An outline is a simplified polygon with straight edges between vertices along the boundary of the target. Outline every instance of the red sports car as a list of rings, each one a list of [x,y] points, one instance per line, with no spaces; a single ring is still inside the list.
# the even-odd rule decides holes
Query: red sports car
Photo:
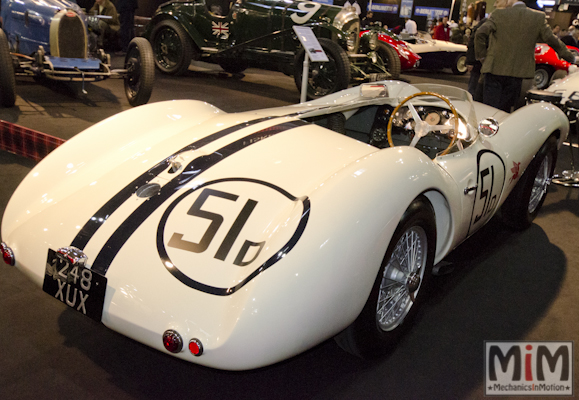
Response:
[[[365,30],[361,32],[361,36],[368,34],[371,32],[377,32],[378,36],[378,51],[380,52],[380,46],[388,46],[395,50],[400,60],[400,70],[406,70],[418,67],[421,57],[408,47],[407,43],[399,38],[393,33],[384,29],[374,29],[372,30]],[[383,59],[385,58],[380,54]]]
[[[546,44],[541,43],[536,45],[535,50],[535,61],[536,65],[535,76],[535,86],[539,89],[543,89],[549,86],[551,79],[556,71],[563,71],[566,73],[572,64],[558,57],[556,51]],[[579,53],[579,49],[573,46],[567,46],[568,49],[577,56]]]

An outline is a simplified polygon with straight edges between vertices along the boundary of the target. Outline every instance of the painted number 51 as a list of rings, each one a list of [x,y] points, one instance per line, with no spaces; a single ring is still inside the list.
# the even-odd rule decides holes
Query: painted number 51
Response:
[[[199,243],[188,241],[183,239],[183,234],[174,232],[167,246],[196,253],[202,253],[207,250],[214,238],[223,223],[224,219],[222,215],[202,210],[201,208],[207,199],[211,196],[217,197],[235,202],[239,196],[233,194],[206,188],[199,196],[186,214],[209,220],[211,223],[203,235]],[[223,241],[220,245],[214,257],[219,260],[224,261],[227,257],[233,245],[237,239],[242,229],[258,202],[249,198],[229,230]],[[258,256],[264,246],[265,241],[257,243],[246,240],[234,261],[234,265],[245,266],[252,263]],[[244,261],[249,248],[259,247],[251,260]]]

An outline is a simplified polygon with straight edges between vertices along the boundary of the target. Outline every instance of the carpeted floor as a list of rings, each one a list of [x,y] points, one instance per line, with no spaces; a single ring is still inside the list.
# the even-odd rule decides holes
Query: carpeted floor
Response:
[[[2,263],[0,269],[0,399],[9,399],[361,399],[471,399],[484,397],[484,342],[489,340],[512,341],[579,341],[579,190],[552,185],[542,211],[531,228],[523,232],[510,232],[495,219],[447,257],[454,265],[453,273],[435,278],[438,289],[423,309],[413,329],[390,356],[373,362],[362,361],[342,352],[331,339],[306,353],[282,363],[255,371],[231,373],[195,366],[160,353],[117,334],[52,300],[17,271]],[[90,87],[88,100],[47,88],[36,88],[29,82],[19,83],[17,108],[0,111],[0,118],[67,139],[86,127],[128,107],[123,95],[121,82],[108,81]],[[153,102],[175,97],[210,97],[227,111],[288,104],[299,100],[291,78],[276,74],[250,70],[242,80],[227,80],[217,73],[202,74],[195,71],[181,80],[160,77],[154,93]],[[18,184],[34,164],[24,158],[0,151],[0,214]],[[408,75],[409,80],[437,80],[464,87],[467,80],[444,74],[424,75]],[[579,350],[574,349],[574,392],[579,391]],[[568,147],[560,151],[559,169],[569,166]]]

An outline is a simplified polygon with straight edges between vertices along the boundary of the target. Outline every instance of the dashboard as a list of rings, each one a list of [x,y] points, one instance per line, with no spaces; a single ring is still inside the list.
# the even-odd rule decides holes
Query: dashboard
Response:
[[[450,145],[455,130],[450,128],[455,125],[455,117],[451,110],[436,106],[415,106],[416,111],[421,119],[431,126],[444,125],[449,127],[449,129],[430,131],[428,135],[419,140],[415,147],[432,158],[445,149]],[[393,117],[392,124],[392,140],[395,145],[409,145],[414,137],[414,131],[416,123],[408,106],[402,106]],[[389,147],[387,136],[387,125],[394,109],[390,106],[382,106],[377,109],[374,123],[370,132],[370,144],[380,148]]]
[[[346,118],[341,112],[313,118],[308,118],[308,121],[322,126],[379,148],[385,148],[389,147],[387,132],[388,123],[395,108],[389,105],[362,107]],[[447,129],[431,131],[417,142],[416,148],[433,159],[450,145],[454,131],[455,117],[452,111],[447,108],[433,105],[414,105],[419,117],[429,125],[434,126],[444,125],[450,127]],[[394,114],[392,122],[392,139],[395,146],[409,146],[414,136],[416,123],[408,106],[403,106]],[[458,145],[453,146],[451,152],[458,151],[465,144],[463,140],[457,140]],[[467,125],[461,116],[460,125]]]

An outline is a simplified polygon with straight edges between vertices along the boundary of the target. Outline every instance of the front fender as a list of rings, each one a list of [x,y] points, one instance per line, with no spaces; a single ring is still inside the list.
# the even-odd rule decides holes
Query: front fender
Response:
[[[143,36],[152,42],[152,34],[155,26],[163,20],[174,20],[179,23],[191,38],[198,48],[205,46],[205,41],[203,37],[195,27],[195,26],[191,19],[192,15],[188,12],[168,11],[161,11],[154,15],[150,22],[146,26]]]

